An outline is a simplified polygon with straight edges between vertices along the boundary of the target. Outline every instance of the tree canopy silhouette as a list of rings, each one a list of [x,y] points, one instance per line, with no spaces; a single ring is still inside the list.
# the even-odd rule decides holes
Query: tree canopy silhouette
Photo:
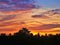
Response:
[[[22,28],[22,29],[15,33],[14,34],[14,35],[9,34],[8,37],[6,34],[2,33],[0,36],[0,45],[9,45],[7,44],[13,45],[60,45],[60,34],[55,34],[57,35],[48,34],[50,35],[45,34],[45,37],[43,34],[41,37],[39,33],[38,33],[35,35],[34,35],[31,33],[30,32],[27,28]],[[7,42],[8,42],[9,43],[7,43]]]

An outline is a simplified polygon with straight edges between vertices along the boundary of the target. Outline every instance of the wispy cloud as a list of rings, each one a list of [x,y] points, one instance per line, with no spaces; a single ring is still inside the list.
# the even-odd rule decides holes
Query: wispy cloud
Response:
[[[17,16],[15,15],[5,15],[1,17],[0,21],[4,21],[13,19]]]
[[[48,16],[40,14],[41,15],[32,15],[32,18],[41,18],[45,19],[50,18]]]
[[[3,11],[10,11],[19,10],[23,10],[32,9],[37,7],[35,3],[34,5],[34,0],[33,1],[31,0],[10,0],[12,1],[8,0],[0,0],[0,10]]]
[[[35,30],[43,30],[55,28],[60,28],[60,24],[46,24],[38,26],[30,27],[30,29]]]

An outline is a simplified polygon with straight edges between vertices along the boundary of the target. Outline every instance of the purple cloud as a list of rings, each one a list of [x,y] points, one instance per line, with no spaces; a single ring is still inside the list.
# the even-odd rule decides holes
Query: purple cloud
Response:
[[[15,18],[17,16],[15,15],[8,15],[6,16],[2,16],[2,19],[1,17],[0,21],[10,20]]]
[[[11,11],[18,10],[24,10],[28,9],[37,8],[38,7],[35,3],[34,5],[34,0],[33,1],[31,0],[0,0],[0,10],[3,11],[9,11],[13,10]]]
[[[60,24],[45,24],[40,26],[30,27],[30,28],[34,30],[43,30],[55,28],[60,28]]]
[[[44,15],[40,14],[41,15],[32,15],[32,18],[44,18],[45,19],[50,17]]]
[[[4,23],[0,24],[0,27],[8,26],[15,25],[15,23],[13,22],[2,22]]]
[[[9,22],[2,22],[0,25],[0,27],[10,26],[15,25],[21,25],[26,23],[24,22],[19,21],[21,22],[11,21]]]

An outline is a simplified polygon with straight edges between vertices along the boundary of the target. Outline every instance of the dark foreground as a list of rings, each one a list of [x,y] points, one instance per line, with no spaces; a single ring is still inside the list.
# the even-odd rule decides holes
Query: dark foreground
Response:
[[[9,34],[8,36],[4,34],[1,34],[0,37],[0,45],[60,45],[60,34],[53,35],[49,34],[48,37],[46,33],[44,37],[43,35],[41,36],[40,37],[39,32],[37,35],[33,35],[33,34],[29,32],[31,31],[29,31],[25,28],[24,28],[18,32],[14,33],[14,35]]]

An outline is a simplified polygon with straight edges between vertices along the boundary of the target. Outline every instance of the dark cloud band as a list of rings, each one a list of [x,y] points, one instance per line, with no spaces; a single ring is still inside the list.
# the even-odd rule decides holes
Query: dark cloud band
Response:
[[[29,27],[33,30],[43,30],[55,28],[60,28],[60,24],[44,24],[44,25],[32,27]]]

